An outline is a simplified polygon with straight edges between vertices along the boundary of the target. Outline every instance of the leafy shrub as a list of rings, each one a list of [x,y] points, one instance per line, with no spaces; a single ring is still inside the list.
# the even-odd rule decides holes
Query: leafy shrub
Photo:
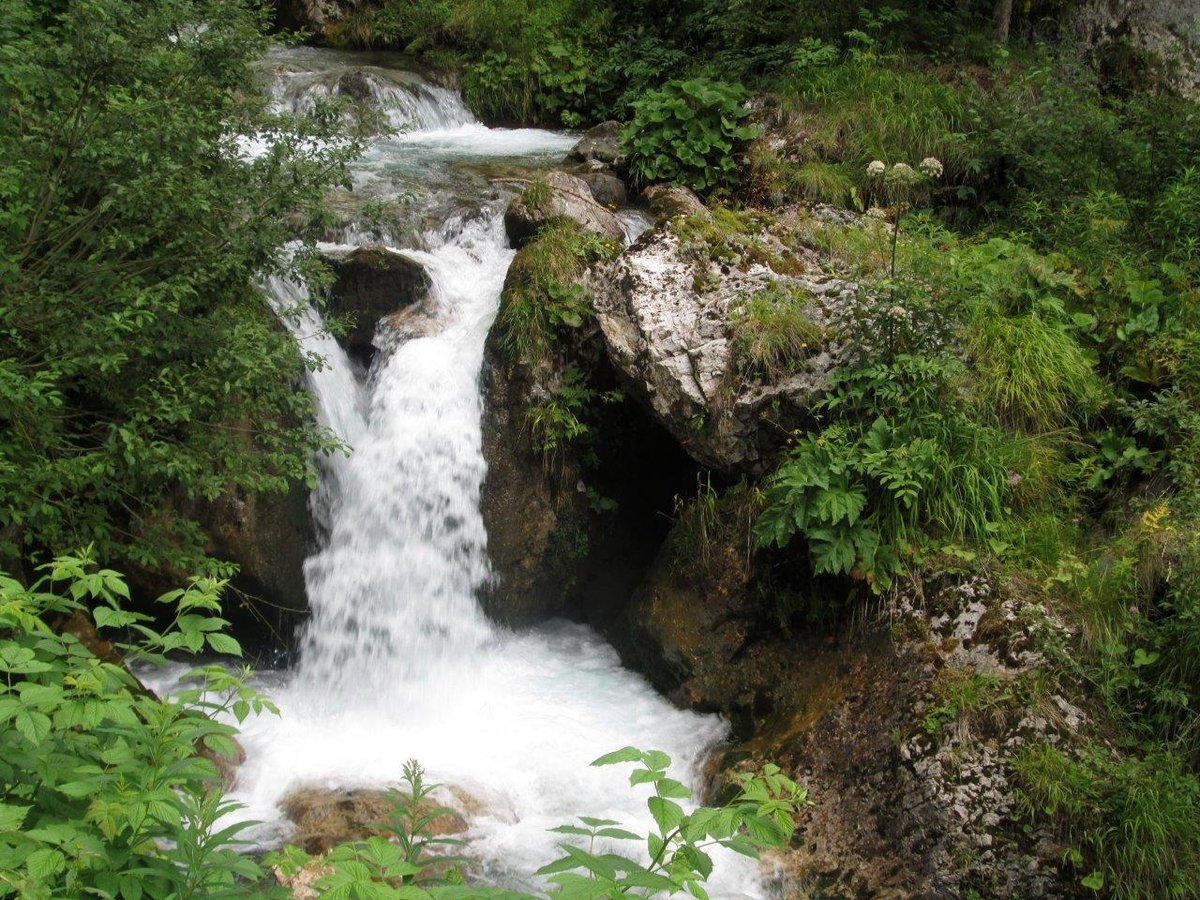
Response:
[[[879,590],[897,573],[905,545],[923,531],[946,537],[986,542],[1003,513],[1008,486],[1007,449],[1000,434],[969,419],[956,395],[963,371],[953,359],[900,355],[890,362],[844,372],[835,379],[829,395],[817,408],[833,420],[818,432],[797,438],[782,465],[767,485],[764,509],[755,529],[759,544],[785,547],[796,534],[806,537],[816,573],[854,574]]]
[[[94,542],[104,558],[193,570],[203,557],[204,539],[195,523],[178,513],[181,500],[212,499],[227,491],[281,491],[313,475],[312,451],[333,448],[332,436],[314,424],[310,397],[294,385],[309,363],[266,304],[252,279],[293,267],[279,249],[301,231],[309,237],[326,188],[340,180],[358,144],[345,141],[336,115],[300,120],[268,114],[256,65],[266,46],[261,16],[244,3],[177,0],[153,5],[117,0],[55,6],[18,0],[6,6],[0,38],[7,51],[0,61],[0,142],[5,150],[0,176],[0,399],[0,557],[12,559]],[[273,149],[252,162],[240,157],[235,134],[268,135]]]
[[[706,848],[720,846],[757,859],[759,849],[785,847],[794,832],[794,814],[808,802],[806,791],[769,763],[760,774],[744,773],[736,776],[737,795],[721,808],[701,807],[687,814],[677,801],[689,801],[692,792],[667,774],[671,761],[668,754],[628,747],[600,757],[591,764],[596,766],[635,763],[629,783],[652,785],[653,793],[646,804],[659,829],[645,836],[649,865],[620,853],[597,854],[592,849],[597,838],[641,843],[643,837],[623,829],[617,821],[583,817],[578,825],[562,825],[553,831],[588,839],[588,850],[563,842],[564,856],[538,870],[559,886],[556,896],[626,896],[635,891],[672,895],[686,892],[693,897],[707,898],[703,885],[714,869]]]
[[[758,129],[742,124],[750,114],[743,106],[747,94],[741,86],[700,78],[668,82],[662,89],[652,92],[633,104],[635,117],[622,133],[622,143],[632,177],[640,183],[665,182],[680,184],[702,192],[733,186],[737,176],[737,155],[744,143],[757,135]]]
[[[181,650],[241,655],[237,642],[223,632],[227,623],[219,617],[222,583],[203,578],[158,599],[170,621],[161,632],[149,628],[150,618],[121,608],[129,593],[118,573],[93,569],[87,555],[58,558],[29,589],[0,574],[0,800],[0,896],[78,896],[95,893],[110,896],[191,897],[223,895],[237,883],[263,875],[252,858],[237,853],[234,838],[242,825],[214,831],[216,820],[233,809],[213,787],[219,780],[216,769],[198,750],[232,756],[234,727],[217,723],[216,715],[229,710],[241,721],[250,711],[274,707],[216,665],[195,670],[201,686],[164,702],[146,691],[121,663],[96,657],[71,631],[68,619],[88,619],[87,602],[93,602],[97,631],[138,635],[137,644],[117,644],[129,659],[162,660],[162,653]]]
[[[476,113],[486,118],[534,124],[552,124],[578,127],[589,115],[588,95],[593,83],[589,54],[579,46],[552,43],[529,58],[522,58],[501,50],[488,50],[479,61],[468,70],[464,82],[464,99]]]

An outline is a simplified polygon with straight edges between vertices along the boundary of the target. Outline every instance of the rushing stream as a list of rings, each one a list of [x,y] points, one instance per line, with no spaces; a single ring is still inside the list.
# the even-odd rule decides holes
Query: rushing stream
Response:
[[[592,758],[627,744],[665,750],[675,761],[677,774],[695,786],[707,751],[727,732],[719,718],[677,710],[619,662],[614,651],[588,628],[564,622],[515,633],[488,622],[475,597],[490,574],[479,497],[486,469],[481,447],[480,372],[485,342],[511,258],[501,219],[505,190],[490,186],[480,170],[484,164],[546,165],[561,159],[573,137],[544,131],[488,129],[477,123],[453,93],[427,84],[414,75],[356,64],[353,57],[304,49],[275,57],[275,102],[298,111],[347,83],[379,105],[398,133],[374,142],[356,168],[356,194],[412,199],[412,231],[388,238],[431,274],[433,289],[414,337],[385,339],[370,373],[359,373],[334,341],[319,334],[319,319],[310,308],[294,328],[309,349],[325,354],[329,365],[310,380],[322,420],[354,448],[349,458],[327,460],[313,505],[325,536],[305,570],[312,613],[296,668],[262,678],[282,714],[247,720],[242,739],[248,755],[232,797],[247,807],[240,815],[263,822],[249,836],[264,845],[287,837],[278,801],[296,786],[381,787],[397,783],[404,761],[419,758],[435,781],[453,785],[477,799],[483,811],[470,820],[471,856],[489,882],[539,889],[527,875],[554,858],[557,838],[546,830],[583,814],[611,818],[644,831],[652,825],[645,806],[646,787],[629,788],[627,767],[588,768]],[[759,897],[764,892],[753,862],[722,853],[712,885],[716,897]],[[268,285],[278,305],[303,304],[303,287],[277,280]],[[352,226],[341,240],[364,242]]]

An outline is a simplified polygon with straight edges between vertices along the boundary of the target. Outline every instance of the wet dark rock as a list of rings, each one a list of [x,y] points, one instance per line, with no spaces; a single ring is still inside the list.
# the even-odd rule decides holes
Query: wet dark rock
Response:
[[[372,96],[370,81],[362,71],[355,70],[347,72],[340,77],[337,84],[337,93],[361,102],[369,100]]]
[[[624,206],[628,201],[628,192],[624,182],[616,176],[606,172],[590,172],[579,175],[581,179],[587,184],[595,201],[605,206],[614,208]]]
[[[382,318],[402,308],[420,303],[427,295],[431,282],[423,267],[403,254],[378,246],[356,248],[352,251],[327,254],[336,278],[329,291],[328,309],[332,315],[353,317],[353,327],[340,339],[349,353],[362,363],[368,364],[376,349],[374,341],[377,325]]]
[[[309,614],[303,568],[304,562],[315,543],[315,534],[308,506],[308,487],[295,481],[286,493],[252,493],[233,490],[210,502],[196,501],[186,511],[199,522],[208,539],[205,550],[212,558],[236,562],[240,568],[224,598],[224,616],[231,620],[234,632],[248,653],[272,656],[290,652],[297,627]],[[163,592],[179,584],[162,585]]]

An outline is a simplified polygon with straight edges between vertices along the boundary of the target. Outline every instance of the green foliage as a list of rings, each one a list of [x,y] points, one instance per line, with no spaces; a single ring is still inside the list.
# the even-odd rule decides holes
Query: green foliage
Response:
[[[1096,745],[1074,756],[1049,745],[1034,745],[1019,751],[1013,763],[1021,787],[1020,802],[1026,815],[1033,820],[1047,820],[1077,847],[1076,860],[1089,863],[1081,870],[1084,886],[1102,886],[1118,898],[1193,897],[1200,878],[1200,782],[1184,768],[1178,756],[1167,751],[1142,758],[1123,757]]]
[[[97,630],[134,638],[116,645],[129,661],[161,662],[165,652],[241,654],[219,614],[222,583],[202,578],[159,599],[171,619],[162,631],[149,627],[150,617],[124,609],[129,590],[117,572],[94,568],[88,555],[57,558],[30,588],[0,573],[0,769],[0,897],[99,896],[185,898],[278,895],[253,857],[238,852],[237,835],[249,822],[217,829],[217,821],[237,809],[221,797],[217,770],[205,754],[234,755],[236,729],[217,718],[277,710],[238,676],[215,664],[197,668],[184,679],[196,685],[165,701],[146,691],[121,661],[97,658],[64,623],[64,618],[94,616]],[[754,857],[760,848],[783,848],[794,830],[793,814],[807,802],[807,793],[774,766],[736,777],[738,793],[727,805],[683,811],[691,792],[667,774],[671,759],[662,752],[628,748],[600,757],[593,765],[637,762],[629,783],[653,786],[647,805],[659,828],[643,838],[607,820],[588,818],[553,831],[590,839],[587,850],[563,843],[565,855],[539,870],[555,884],[552,897],[653,896],[685,889],[698,898],[714,866],[704,850],[717,844]],[[405,764],[402,788],[389,792],[395,807],[376,837],[336,847],[318,860],[292,846],[268,856],[266,863],[287,878],[317,866],[313,887],[323,897],[531,898],[523,893],[463,885],[456,865],[463,859],[443,851],[463,846],[463,840],[433,834],[434,821],[451,812],[431,799],[438,786],[427,782],[419,763]],[[595,839],[644,842],[649,862],[596,850]]]
[[[969,666],[961,669],[949,668],[940,670],[933,681],[933,700],[926,710],[922,720],[923,727],[927,734],[937,737],[947,725],[958,722],[964,725],[987,708],[997,706],[1003,696],[1001,682],[997,675]]]
[[[149,6],[124,0],[52,6],[20,0],[7,6],[0,28],[0,143],[5,148],[0,170],[0,508],[0,558],[44,558],[47,548],[92,543],[104,557],[149,566],[199,566],[204,538],[180,511],[181,501],[211,500],[228,490],[279,491],[312,476],[311,453],[335,444],[312,420],[310,400],[294,383],[315,360],[305,359],[271,312],[255,283],[263,275],[293,268],[280,249],[295,234],[288,223],[312,221],[326,187],[342,178],[357,145],[328,140],[342,128],[333,113],[302,121],[267,114],[254,66],[266,47],[261,15],[239,2],[174,0]],[[265,156],[243,159],[236,135],[254,133],[274,143]]]
[[[1008,488],[1007,458],[1011,453],[1000,433],[970,419],[956,400],[963,369],[954,359],[900,355],[890,362],[848,371],[836,377],[828,397],[817,406],[827,419],[819,432],[797,437],[783,464],[768,483],[764,509],[755,529],[759,544],[785,547],[796,533],[807,539],[815,573],[855,574],[880,591],[900,569],[901,555],[921,532],[986,543],[1003,514]]]
[[[562,450],[570,444],[579,452],[582,464],[595,466],[599,462],[594,445],[589,439],[593,437],[593,426],[587,423],[594,417],[596,403],[620,403],[625,397],[617,390],[599,392],[589,385],[586,375],[575,366],[568,366],[563,372],[561,381],[548,398],[532,405],[527,413],[535,451],[541,453],[547,464]]]
[[[758,134],[757,128],[743,124],[749,113],[743,106],[747,94],[740,86],[702,78],[670,81],[659,90],[651,92],[633,104],[634,118],[622,133],[621,140],[632,178],[641,183],[664,182],[680,184],[702,193],[734,185],[737,174],[738,156],[744,144]]]
[[[87,556],[60,558],[40,569],[45,574],[29,588],[0,574],[0,854],[0,896],[45,897],[53,896],[198,897],[229,896],[235,885],[263,875],[254,860],[237,852],[236,836],[244,824],[215,830],[216,820],[234,809],[216,790],[217,770],[198,750],[232,756],[234,728],[217,722],[217,715],[229,711],[240,721],[252,711],[274,708],[237,677],[217,666],[200,667],[189,676],[200,685],[164,702],[146,691],[121,663],[98,658],[64,626],[64,619],[87,618],[90,603],[98,632],[136,636],[134,643],[117,643],[128,659],[161,660],[163,653],[178,650],[241,655],[237,642],[223,632],[227,623],[219,617],[222,583],[203,578],[158,599],[170,623],[160,631],[150,627],[151,618],[122,608],[130,593],[120,575],[108,569],[95,570]]]
[[[498,315],[504,348],[513,357],[533,366],[548,360],[564,331],[579,328],[592,314],[591,302],[577,282],[589,262],[612,256],[616,248],[604,237],[586,232],[576,223],[567,219],[555,219],[546,224],[535,239],[518,253],[507,278]]]
[[[977,150],[967,134],[969,88],[957,89],[897,57],[876,61],[865,60],[834,65],[807,66],[784,85],[783,99],[785,112],[804,117],[804,128],[810,138],[799,152],[799,162],[821,161],[844,165],[843,171],[851,172],[864,197],[870,188],[864,172],[872,160],[921,160],[931,156],[943,162],[947,180],[958,181],[976,168]]]
[[[721,808],[701,807],[688,813],[679,801],[687,802],[692,795],[688,788],[666,774],[672,760],[666,753],[627,747],[595,759],[593,766],[635,763],[629,778],[631,786],[650,785],[654,791],[646,804],[658,828],[644,837],[624,829],[618,821],[581,816],[579,825],[565,825],[551,830],[587,840],[586,849],[567,842],[559,844],[565,855],[538,870],[557,886],[551,897],[584,898],[673,895],[684,892],[702,900],[708,896],[703,886],[713,871],[713,860],[705,850],[718,845],[757,859],[759,849],[779,849],[787,845],[795,828],[794,816],[807,802],[807,792],[773,765],[766,765],[760,774],[744,773],[736,776],[738,794]],[[597,852],[596,840],[644,843],[650,863],[616,852]]]

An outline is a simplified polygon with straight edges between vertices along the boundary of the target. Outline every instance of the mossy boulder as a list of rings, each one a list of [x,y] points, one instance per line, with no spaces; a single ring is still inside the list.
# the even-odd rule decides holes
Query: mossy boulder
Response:
[[[575,222],[585,231],[601,235],[619,244],[623,241],[624,233],[619,219],[595,200],[588,184],[579,177],[555,170],[535,180],[516,198],[511,202],[504,216],[506,230],[513,246],[519,248],[530,242],[547,222],[557,218],[566,218]]]
[[[568,155],[569,159],[587,162],[598,162],[608,166],[615,166],[621,159],[620,134],[623,126],[620,122],[609,120],[587,129]]]
[[[651,185],[642,192],[642,197],[657,221],[662,222],[681,216],[708,216],[708,211],[704,204],[692,191],[685,187],[670,185]]]

